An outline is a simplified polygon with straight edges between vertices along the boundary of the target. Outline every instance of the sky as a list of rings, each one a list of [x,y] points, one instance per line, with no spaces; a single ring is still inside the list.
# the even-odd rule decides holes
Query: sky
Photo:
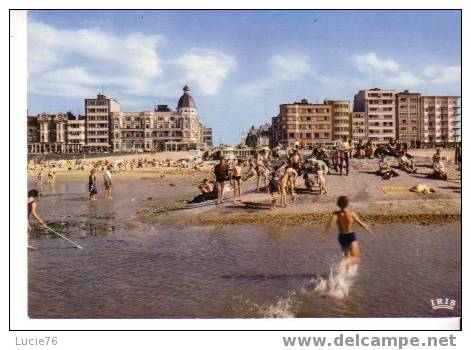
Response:
[[[185,83],[189,85],[198,109],[198,115],[203,124],[213,128],[215,143],[238,144],[241,134],[250,128],[268,122],[278,113],[280,104],[307,99],[311,102],[321,102],[325,99],[352,99],[357,91],[374,87],[399,90],[407,89],[427,95],[461,95],[461,12],[456,10],[378,11],[139,11],[30,11],[28,15],[28,114],[70,112],[83,114],[84,98],[93,98],[100,91],[120,102],[122,111],[152,111],[155,104],[166,104],[175,109]]]

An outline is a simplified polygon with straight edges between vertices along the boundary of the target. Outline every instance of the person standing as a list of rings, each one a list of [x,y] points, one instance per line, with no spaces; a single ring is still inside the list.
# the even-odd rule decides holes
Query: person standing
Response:
[[[96,180],[95,171],[96,170],[92,169],[89,176],[89,200],[96,200],[96,194],[98,193],[96,185]]]
[[[220,204],[224,202],[223,198],[223,194],[225,182],[229,180],[229,168],[224,158],[221,157],[220,162],[215,166],[214,171],[216,179],[216,187],[218,195],[218,198],[216,204]]]
[[[234,167],[232,176],[232,180],[234,181],[233,185],[234,189],[234,201],[242,201],[241,197],[242,177],[242,168],[243,160],[239,159]]]
[[[343,142],[340,143],[340,176],[343,176],[343,168],[345,165],[345,170],[347,177],[349,174],[349,161],[350,155],[349,157],[350,149],[350,144],[348,141],[347,135],[343,137]]]
[[[37,212],[37,206],[36,199],[39,195],[39,192],[35,189],[28,191],[27,207],[28,213],[28,224],[27,231],[29,236],[32,232],[32,228],[29,222],[29,221],[30,216],[34,216],[32,217],[37,220],[40,225],[46,226],[45,222],[43,220],[39,215]],[[36,248],[28,244],[28,248],[32,249],[36,249]]]
[[[105,189],[104,198],[111,199],[112,199],[112,176],[110,170],[111,170],[111,166],[109,166],[102,172],[104,183]]]
[[[458,165],[458,169],[461,169],[461,156],[462,158],[461,151],[461,143],[457,143],[455,147],[455,155],[454,160],[456,165]]]

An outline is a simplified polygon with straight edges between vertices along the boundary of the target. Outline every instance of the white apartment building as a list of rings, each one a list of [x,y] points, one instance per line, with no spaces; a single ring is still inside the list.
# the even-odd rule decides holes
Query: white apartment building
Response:
[[[422,96],[420,101],[422,118],[421,138],[423,143],[451,143],[460,141],[460,130],[458,118],[460,114],[459,109],[459,96]]]
[[[107,152],[111,150],[110,119],[111,113],[120,111],[120,106],[117,101],[102,94],[98,94],[96,98],[92,99],[85,99],[86,137],[87,150],[91,152]]]

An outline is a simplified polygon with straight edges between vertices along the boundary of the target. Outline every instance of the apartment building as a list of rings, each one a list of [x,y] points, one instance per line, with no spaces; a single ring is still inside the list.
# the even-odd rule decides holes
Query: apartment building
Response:
[[[318,143],[330,142],[332,138],[332,105],[326,104],[317,104],[309,103],[305,98],[299,102],[295,102],[290,104],[281,104],[279,115],[273,118],[272,126],[273,130],[272,134],[273,140],[269,143],[277,145],[280,144],[284,147],[293,147],[296,141],[304,140],[306,146],[311,147]]]
[[[324,103],[332,106],[332,118],[331,116],[332,124],[332,129],[331,133],[333,141],[341,140],[345,137],[350,137],[350,101],[346,100],[325,100]]]
[[[86,145],[86,149],[90,152],[107,152],[111,150],[111,113],[118,112],[120,111],[120,105],[117,101],[102,94],[97,94],[97,98],[85,99],[85,115]]]
[[[409,92],[409,89],[396,94],[396,137],[401,143],[406,142],[416,144],[421,141],[421,118],[421,94]]]
[[[425,144],[446,144],[460,141],[460,122],[459,117],[460,115],[459,96],[422,96],[420,102],[420,107],[422,116],[421,139]]]
[[[350,115],[350,133],[352,140],[357,141],[361,140],[365,140],[367,139],[366,128],[366,123],[365,112],[351,112]]]
[[[359,91],[355,96],[353,112],[364,112],[366,120],[366,137],[376,143],[386,143],[396,138],[396,115],[395,111],[396,99],[394,90],[384,90],[377,88]]]

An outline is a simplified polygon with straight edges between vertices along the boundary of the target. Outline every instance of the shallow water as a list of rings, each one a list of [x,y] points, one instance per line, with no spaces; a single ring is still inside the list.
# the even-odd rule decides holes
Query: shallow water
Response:
[[[43,186],[43,196],[39,198],[39,210],[48,223],[83,246],[84,250],[75,249],[62,239],[38,232],[30,243],[40,249],[29,252],[29,315],[35,318],[215,318],[254,317],[404,317],[461,315],[461,230],[460,223],[427,226],[406,224],[374,226],[375,235],[357,232],[363,256],[358,271],[341,277],[336,269],[341,256],[334,231],[326,243],[321,244],[317,241],[322,228],[241,226],[209,227],[165,227],[158,224],[149,224],[140,220],[143,207],[151,205],[157,207],[178,195],[190,195],[195,187],[183,186],[173,187],[163,184],[115,180],[114,200],[87,201],[86,178],[84,183],[72,181]],[[458,301],[455,310],[432,310],[429,299],[450,298]]]

